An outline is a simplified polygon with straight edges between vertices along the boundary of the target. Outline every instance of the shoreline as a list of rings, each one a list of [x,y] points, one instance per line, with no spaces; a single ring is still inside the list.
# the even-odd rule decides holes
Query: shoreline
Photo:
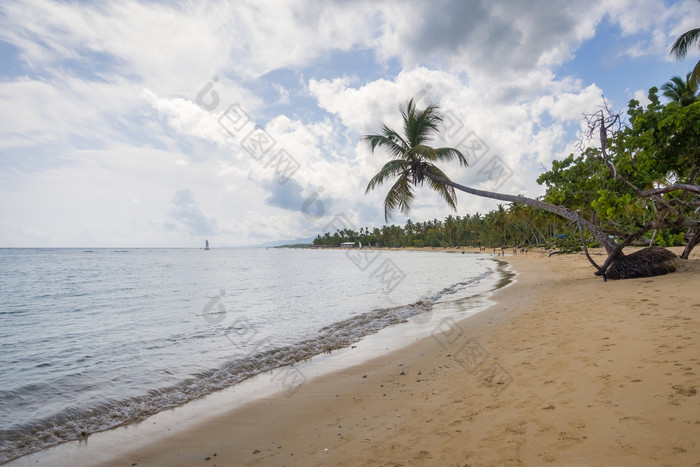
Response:
[[[455,296],[454,284],[435,293],[431,292],[416,302],[398,306],[399,312],[393,313],[393,308],[379,309],[387,312],[383,318],[384,327],[364,335],[358,333],[357,341],[348,341],[345,346],[319,353],[300,360],[295,363],[272,368],[253,375],[236,384],[189,401],[184,404],[161,410],[146,417],[107,429],[93,432],[78,439],[51,445],[8,461],[9,465],[31,465],[51,459],[52,465],[68,465],[83,464],[85,459],[104,459],[111,449],[110,444],[131,444],[140,442],[142,437],[160,437],[159,428],[151,429],[149,425],[168,426],[175,424],[190,423],[190,419],[204,420],[203,413],[215,413],[215,403],[228,407],[236,407],[278,392],[284,392],[288,397],[296,391],[296,387],[316,377],[361,364],[382,354],[406,347],[415,341],[428,336],[442,316],[466,316],[483,311],[492,304],[487,298],[506,281],[508,276],[507,263],[500,261],[493,263],[488,260],[486,270],[459,284],[467,287]],[[419,309],[426,300],[432,305],[427,310],[414,315],[413,308]],[[364,316],[376,312],[372,310],[357,317],[361,326],[367,321]],[[456,297],[461,306],[452,304]],[[484,257],[478,261],[495,259]]]
[[[547,462],[594,465],[687,464],[700,457],[700,409],[697,402],[700,324],[697,314],[700,309],[693,287],[700,273],[697,254],[676,273],[650,278],[602,282],[581,255],[547,257],[532,251],[526,255],[500,257],[518,273],[517,282],[490,297],[496,303],[487,310],[446,326],[444,332],[352,367],[308,380],[290,397],[277,393],[230,410],[210,407],[204,421],[186,427],[160,426],[160,432],[132,451],[124,445],[116,447],[111,458],[93,459],[96,465],[301,465],[383,463],[410,464],[538,464]]]

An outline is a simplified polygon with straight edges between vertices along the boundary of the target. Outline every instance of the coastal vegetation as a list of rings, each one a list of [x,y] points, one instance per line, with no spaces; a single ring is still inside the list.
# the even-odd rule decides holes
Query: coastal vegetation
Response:
[[[605,103],[598,112],[585,116],[588,127],[587,135],[580,141],[580,152],[553,162],[551,169],[540,176],[537,181],[546,187],[546,194],[540,198],[481,190],[453,182],[436,163],[455,161],[466,166],[468,160],[455,148],[431,148],[430,143],[443,118],[435,104],[419,110],[413,100],[400,107],[403,123],[403,135],[383,124],[381,132],[363,137],[373,150],[384,150],[391,158],[369,182],[366,191],[375,189],[387,182],[393,182],[383,203],[387,221],[396,211],[409,214],[414,196],[414,189],[426,183],[444,199],[451,208],[456,209],[455,190],[510,203],[484,215],[449,216],[443,221],[413,222],[409,220],[403,227],[362,228],[358,233],[347,229],[317,237],[314,245],[330,245],[350,241],[382,246],[451,246],[520,247],[540,245],[556,246],[564,250],[583,248],[597,275],[607,278],[606,273],[611,266],[615,272],[610,278],[636,277],[654,275],[671,270],[668,253],[651,248],[628,258],[623,252],[625,247],[636,244],[667,246],[686,245],[680,258],[687,258],[700,239],[700,103],[695,100],[695,91],[686,87],[682,94],[665,104],[660,103],[656,86],[649,90],[647,107],[635,99],[629,102],[626,118],[611,111]],[[608,256],[601,266],[588,255],[587,248],[593,246],[603,247]]]

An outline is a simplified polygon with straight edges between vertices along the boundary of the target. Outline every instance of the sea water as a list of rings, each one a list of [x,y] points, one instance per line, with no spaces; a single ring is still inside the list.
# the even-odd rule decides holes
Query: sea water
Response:
[[[243,249],[0,249],[0,462],[93,433],[129,423],[233,385],[262,372],[295,364],[322,353],[349,346],[368,335],[408,320],[420,324],[437,304],[458,314],[470,312],[469,297],[497,285],[496,263],[482,256],[434,251]],[[287,372],[281,386],[288,389],[303,382],[295,372]]]

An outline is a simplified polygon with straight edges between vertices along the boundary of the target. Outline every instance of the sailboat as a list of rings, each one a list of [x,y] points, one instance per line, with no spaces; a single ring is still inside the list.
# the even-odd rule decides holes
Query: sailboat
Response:
[[[209,244],[208,240],[205,240],[205,245],[204,250],[210,250]]]

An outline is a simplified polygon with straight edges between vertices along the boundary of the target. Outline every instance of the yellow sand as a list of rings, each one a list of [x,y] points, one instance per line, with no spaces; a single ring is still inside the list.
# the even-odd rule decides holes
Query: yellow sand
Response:
[[[171,436],[157,439],[133,451],[123,445],[121,453],[102,464],[95,457],[84,461],[113,466],[178,465],[224,466],[229,465],[440,465],[696,465],[700,460],[700,348],[700,259],[684,262],[679,272],[655,278],[602,282],[582,255],[554,256],[532,253],[505,258],[518,274],[516,283],[494,295],[496,306],[452,326],[447,333],[426,338],[406,348],[344,370],[306,382],[290,398],[281,393],[216,415]]]

